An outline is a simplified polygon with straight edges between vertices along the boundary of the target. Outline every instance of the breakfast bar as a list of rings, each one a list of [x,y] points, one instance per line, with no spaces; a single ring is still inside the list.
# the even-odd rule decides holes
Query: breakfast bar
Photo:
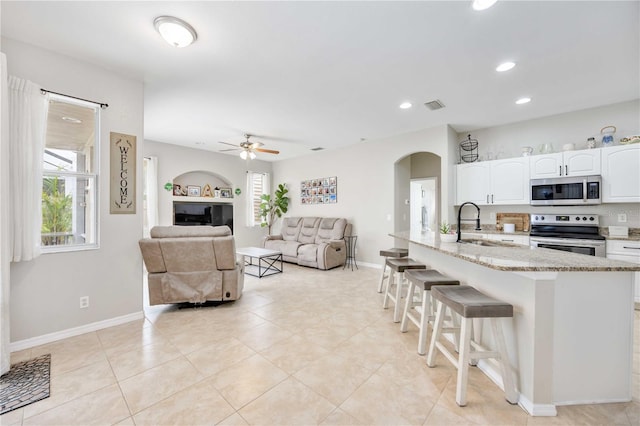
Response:
[[[392,233],[397,245],[408,244],[410,257],[502,301],[512,304],[514,308],[513,319],[502,319],[509,355],[509,360],[516,377],[520,406],[532,416],[554,416],[558,405],[624,402],[632,400],[633,314],[634,272],[640,270],[640,266],[624,262],[548,249],[480,240],[469,240],[458,243],[443,243],[435,235],[409,231]],[[500,375],[493,364],[481,359],[477,366],[501,387]],[[487,332],[482,334],[482,345],[493,347]]]

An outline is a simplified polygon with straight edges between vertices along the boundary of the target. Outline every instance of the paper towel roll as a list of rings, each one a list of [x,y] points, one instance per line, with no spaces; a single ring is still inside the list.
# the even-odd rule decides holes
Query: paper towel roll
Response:
[[[503,224],[503,229],[505,233],[514,233],[515,231],[515,224],[510,223],[507,223]]]

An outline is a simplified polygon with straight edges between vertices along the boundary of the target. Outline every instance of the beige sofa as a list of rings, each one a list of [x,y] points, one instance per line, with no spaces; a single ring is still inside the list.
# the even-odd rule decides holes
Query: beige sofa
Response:
[[[244,283],[244,264],[236,260],[234,239],[228,226],[156,226],[150,230],[150,238],[140,239],[139,244],[148,273],[149,301],[151,305],[188,302],[193,303],[203,303],[207,301],[224,301],[235,300],[241,297]]]
[[[263,241],[263,247],[282,252],[284,261],[325,270],[344,265],[346,260],[346,248],[344,236],[351,234],[351,225],[343,218],[295,217],[285,217],[283,221],[280,235],[267,235]]]

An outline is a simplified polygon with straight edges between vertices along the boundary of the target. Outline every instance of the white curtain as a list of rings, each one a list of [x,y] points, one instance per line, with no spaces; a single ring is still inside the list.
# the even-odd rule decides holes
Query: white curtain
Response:
[[[8,80],[9,92],[9,196],[10,219],[12,234],[10,240],[10,255],[13,262],[26,261],[36,258],[40,253],[41,226],[42,220],[41,205],[43,160],[48,104],[48,96],[40,94],[40,86],[30,81],[21,79],[10,75]]]
[[[154,156],[145,158],[146,162],[145,183],[146,205],[146,217],[144,231],[144,236],[148,238],[150,229],[158,224],[158,158]]]
[[[9,269],[10,265],[9,244],[9,214],[8,203],[9,181],[9,131],[7,68],[6,57],[5,53],[0,53],[1,76],[0,81],[0,376],[10,370],[10,326],[9,322],[10,292],[10,282]]]

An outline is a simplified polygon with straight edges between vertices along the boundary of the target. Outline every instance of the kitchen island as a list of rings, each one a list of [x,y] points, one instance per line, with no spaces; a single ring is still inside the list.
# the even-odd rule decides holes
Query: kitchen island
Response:
[[[470,285],[489,295],[514,305],[514,319],[502,319],[509,352],[510,363],[516,375],[520,406],[532,416],[555,416],[557,405],[605,403],[630,401],[632,397],[633,315],[634,271],[640,270],[640,266],[625,262],[540,248],[478,240],[473,243],[442,243],[432,235],[397,231],[389,236],[408,244],[410,257],[459,280],[461,284]],[[477,365],[494,381],[502,387],[500,376],[494,364],[482,359]],[[482,333],[484,346],[494,347],[489,338],[491,333]]]

